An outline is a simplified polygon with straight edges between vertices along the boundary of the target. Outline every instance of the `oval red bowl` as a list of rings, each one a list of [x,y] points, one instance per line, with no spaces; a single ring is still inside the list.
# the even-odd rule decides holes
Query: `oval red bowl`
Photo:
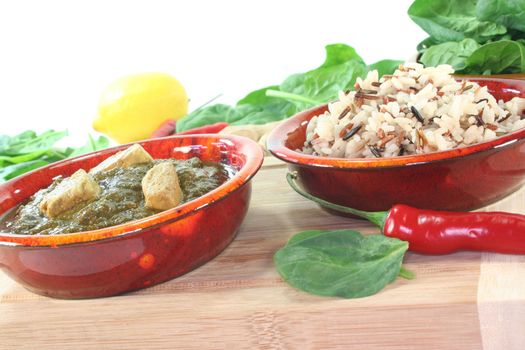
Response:
[[[83,298],[109,296],[154,285],[181,275],[205,263],[220,253],[233,239],[247,212],[251,191],[250,180],[262,165],[263,153],[259,145],[243,136],[209,135],[176,136],[139,142],[154,158],[167,158],[186,159],[196,156],[205,161],[221,162],[237,168],[236,174],[221,186],[201,197],[170,210],[137,221],[98,230],[51,236],[29,236],[0,233],[0,267],[12,278],[33,292],[59,298]],[[57,175],[68,176],[80,168],[89,170],[106,158],[129,146],[124,145],[55,163],[19,177],[0,185],[0,215],[24,201],[41,188],[48,186]]]
[[[439,152],[390,158],[356,158],[352,159],[321,157],[303,154],[295,150],[303,148],[307,123],[313,117],[328,110],[325,104],[297,114],[281,124],[268,137],[267,143],[270,153],[288,163],[290,170],[298,172],[298,179],[306,191],[325,200],[338,204],[369,211],[380,211],[387,210],[395,204],[405,204],[421,208],[441,210],[473,210],[490,204],[510,194],[523,185],[525,177],[525,128],[490,141],[466,147]],[[498,99],[508,100],[514,97],[525,97],[525,81],[506,79],[471,79],[486,87]]]

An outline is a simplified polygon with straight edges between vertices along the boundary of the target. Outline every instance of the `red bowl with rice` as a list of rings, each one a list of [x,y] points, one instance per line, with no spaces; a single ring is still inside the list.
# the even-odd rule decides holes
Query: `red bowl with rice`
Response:
[[[491,140],[453,149],[428,153],[376,158],[344,158],[306,154],[300,151],[305,146],[307,126],[310,120],[328,110],[328,105],[323,105],[299,113],[284,122],[269,135],[267,143],[269,151],[276,157],[288,163],[289,170],[297,172],[299,182],[307,192],[330,202],[367,211],[378,211],[387,210],[395,204],[404,204],[427,209],[462,211],[477,209],[497,201],[518,190],[525,183],[525,128],[517,130]],[[515,97],[525,97],[525,81],[508,79],[476,78],[468,80],[487,87],[489,93],[497,99],[508,101]]]

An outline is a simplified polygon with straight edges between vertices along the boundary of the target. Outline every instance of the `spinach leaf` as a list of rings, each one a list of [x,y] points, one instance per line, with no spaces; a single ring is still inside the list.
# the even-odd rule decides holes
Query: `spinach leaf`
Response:
[[[265,93],[269,90],[278,90],[280,86],[270,86],[250,93],[239,101],[236,106],[238,110],[243,116],[242,118],[232,123],[234,125],[257,124],[263,124],[284,119],[285,118],[298,112],[298,109],[296,105],[288,101],[282,99],[269,96]]]
[[[267,103],[273,102],[276,100],[266,95],[266,91],[271,90],[278,90],[280,86],[276,85],[272,85],[274,86],[269,86],[264,88],[253,91],[237,102],[237,106],[244,105],[263,105]]]
[[[109,145],[109,141],[106,137],[101,136],[95,140],[89,135],[89,141],[85,146],[78,148],[69,148],[63,149],[55,147],[56,142],[62,139],[67,135],[67,131],[59,131],[49,130],[39,135],[33,131],[26,131],[14,136],[0,135],[0,182],[9,180],[19,175],[35,169],[66,158],[105,148]]]
[[[365,63],[361,57],[359,56],[354,48],[345,44],[330,44],[325,47],[326,57],[324,63],[318,68],[328,67],[345,63],[345,62],[352,61],[365,65]]]
[[[309,238],[318,236],[324,233],[326,231],[320,230],[306,230],[308,231],[303,231],[298,233],[293,236],[288,240],[287,245],[295,244]]]
[[[379,77],[380,77],[386,74],[392,74],[403,62],[404,61],[386,59],[385,60],[381,60],[368,66],[367,71],[377,70],[378,72]]]
[[[473,52],[467,59],[465,69],[461,72],[469,74],[487,74],[514,73],[525,72],[525,47],[522,42],[503,40],[485,44]]]
[[[496,36],[504,34],[508,31],[505,26],[488,20],[481,20],[476,17],[476,0],[415,0],[408,10],[409,17],[431,36],[437,42],[460,41],[466,38],[471,38],[480,43],[484,43]]]
[[[49,130],[37,136],[35,132],[25,132],[15,136],[9,141],[7,147],[3,149],[0,149],[0,153],[7,155],[16,155],[26,153],[37,152],[43,149],[49,149],[58,141],[67,136],[67,131],[59,131]]]
[[[420,53],[424,52],[425,50],[434,45],[441,43],[432,37],[428,37],[422,41],[417,45],[417,51]]]
[[[419,60],[427,66],[433,66],[444,63],[451,64],[459,73],[468,74],[486,74],[519,73],[525,72],[525,0],[415,0],[408,12],[410,17],[431,36],[418,45],[418,51],[423,53]]]
[[[6,164],[8,163],[12,164],[26,162],[30,161],[43,156],[46,155],[50,155],[53,151],[48,149],[44,149],[44,150],[23,154],[17,155],[10,155],[12,156],[6,155],[7,156],[0,155],[0,165]]]
[[[42,159],[33,160],[17,164],[13,164],[0,169],[0,180],[7,181],[15,177],[49,164],[51,162]]]
[[[99,150],[109,147],[109,139],[103,136],[99,136],[96,140],[88,133],[88,139],[87,143],[83,146],[75,149],[70,149],[67,155],[69,157],[74,157]]]
[[[509,29],[517,30],[525,33],[525,1],[521,0],[478,0],[476,8],[477,17],[481,20],[486,21],[491,21],[502,25]]]
[[[367,72],[365,63],[352,47],[342,44],[333,44],[325,46],[326,58],[323,64],[316,69],[303,73],[293,75],[287,78],[280,86],[280,90],[289,93],[320,101],[328,101],[336,97],[339,91],[352,88],[357,77],[364,76]],[[301,102],[293,101],[301,110],[312,106]]]
[[[288,116],[295,114],[298,110],[297,106],[287,101],[280,99],[276,99],[276,102],[266,104],[250,105],[252,104],[241,105],[237,107],[238,112],[242,114],[242,116],[239,120],[229,123],[235,125],[258,124],[263,124],[284,119]]]
[[[23,142],[31,139],[36,138],[36,133],[33,131],[26,131],[14,136],[2,135],[0,135],[0,153],[5,154],[9,149],[11,147],[16,144],[23,143]]]
[[[242,118],[242,116],[234,107],[223,104],[217,104],[199,109],[178,120],[176,124],[176,130],[179,132],[202,126],[219,122],[225,122],[232,123]]]
[[[274,262],[279,273],[288,283],[297,288],[318,295],[352,298],[365,297],[376,293],[395,280],[400,273],[402,261],[405,253],[408,248],[408,243],[381,235],[372,235],[364,236],[355,231],[347,230],[336,230],[334,231],[307,231],[299,233],[274,255]]]
[[[348,61],[341,64],[328,66],[322,66],[314,70],[301,74],[292,75],[283,82],[280,87],[281,91],[290,93],[325,102],[335,98],[339,91],[353,88],[356,78],[364,76],[367,71],[365,65],[357,61]],[[299,109],[304,109],[312,106],[299,102],[295,102]]]
[[[427,66],[436,66],[442,64],[449,64],[453,66],[455,70],[459,71],[465,68],[467,59],[474,51],[481,46],[473,39],[468,38],[458,42],[452,41],[436,45],[429,48],[425,51],[420,58],[420,62]]]
[[[187,130],[197,127],[223,121],[233,125],[258,124],[263,124],[283,119],[298,112],[297,106],[287,101],[280,99],[266,96],[266,91],[269,89],[279,88],[276,86],[272,86],[252,92],[238,102],[236,107],[220,104],[212,105],[198,110],[189,114],[176,123],[177,132],[181,132]]]

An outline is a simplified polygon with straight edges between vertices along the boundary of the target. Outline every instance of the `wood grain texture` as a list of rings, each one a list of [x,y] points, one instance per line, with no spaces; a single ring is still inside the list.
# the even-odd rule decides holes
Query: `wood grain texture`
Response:
[[[519,327],[525,323],[523,309],[525,284],[522,258],[465,252],[443,256],[426,256],[409,253],[405,259],[406,267],[416,272],[416,279],[409,281],[398,279],[379,294],[366,298],[349,300],[312,296],[291,288],[280,279],[273,266],[272,256],[293,234],[306,229],[352,228],[365,233],[377,232],[375,228],[363,221],[331,216],[292,191],[285,181],[286,166],[270,157],[254,180],[253,198],[249,213],[236,239],[223,253],[206,265],[180,278],[140,291],[112,298],[74,301],[56,300],[32,294],[0,273],[0,349],[225,349],[478,349],[489,346],[493,327],[509,327],[508,321]],[[524,213],[523,190],[490,208]],[[523,339],[522,331],[513,331],[513,339],[505,349],[511,349]],[[512,293],[507,290],[509,286],[520,290]],[[497,275],[499,279],[497,284],[492,282]]]
[[[478,293],[478,308],[483,347],[484,350],[514,349],[525,349],[525,335],[523,331],[525,320],[525,256],[482,253],[481,260]],[[525,203],[525,191],[521,190],[500,203],[489,206],[485,210],[502,210],[513,212],[524,213]]]

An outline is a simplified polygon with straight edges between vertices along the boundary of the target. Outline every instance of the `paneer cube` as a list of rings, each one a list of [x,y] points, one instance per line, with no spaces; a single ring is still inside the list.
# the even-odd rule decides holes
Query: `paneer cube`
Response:
[[[180,185],[175,166],[171,163],[167,162],[163,162],[152,167],[146,174],[142,180],[142,188],[145,198],[145,207],[157,210],[165,210],[170,209],[178,205],[181,201],[183,196]]]
[[[117,167],[126,168],[130,166],[135,164],[146,163],[153,161],[153,159],[149,153],[139,144],[134,144],[128,148],[120,152],[119,152],[108,158],[95,167],[90,170],[90,174],[94,174],[98,172],[110,170]]]
[[[40,212],[44,215],[51,218],[56,217],[81,203],[95,198],[99,196],[101,189],[97,182],[88,174],[84,170],[80,169],[68,178],[59,183],[56,188],[44,196],[39,205]]]

